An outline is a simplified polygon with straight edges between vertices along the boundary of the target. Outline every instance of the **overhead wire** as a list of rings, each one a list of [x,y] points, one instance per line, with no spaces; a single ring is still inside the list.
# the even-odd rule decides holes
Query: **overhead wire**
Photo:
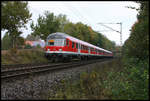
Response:
[[[75,14],[79,19],[83,19],[81,20],[83,21],[90,24],[91,25],[90,21],[88,20],[86,20],[88,19],[84,17],[75,7],[71,6],[69,5],[71,4],[67,4],[63,3],[65,6],[66,7],[72,12],[73,12],[74,16]]]

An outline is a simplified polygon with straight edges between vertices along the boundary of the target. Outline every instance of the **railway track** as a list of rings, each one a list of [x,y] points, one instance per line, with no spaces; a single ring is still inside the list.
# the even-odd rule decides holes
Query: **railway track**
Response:
[[[29,75],[35,73],[45,72],[50,71],[64,69],[74,67],[85,65],[94,63],[99,62],[105,61],[109,59],[100,59],[98,60],[82,61],[78,62],[64,63],[51,64],[47,64],[36,66],[33,65],[33,66],[28,65],[30,66],[21,67],[21,64],[19,69],[19,67],[15,68],[3,69],[1,71],[1,79],[3,79],[15,77],[19,77],[25,75]]]

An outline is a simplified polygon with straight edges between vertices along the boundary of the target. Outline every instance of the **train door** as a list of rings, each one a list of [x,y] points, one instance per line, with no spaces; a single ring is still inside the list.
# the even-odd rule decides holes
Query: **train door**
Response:
[[[78,43],[78,53],[80,53],[80,49],[81,49],[80,43]]]
[[[90,55],[90,47],[88,47],[88,52]]]

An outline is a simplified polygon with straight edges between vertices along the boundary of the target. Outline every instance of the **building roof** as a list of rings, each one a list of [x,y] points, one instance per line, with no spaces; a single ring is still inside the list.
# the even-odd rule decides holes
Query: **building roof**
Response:
[[[31,44],[29,45],[34,46],[41,45],[39,46],[44,47],[45,46],[45,42],[44,42],[40,40],[36,41],[25,41],[25,44]]]

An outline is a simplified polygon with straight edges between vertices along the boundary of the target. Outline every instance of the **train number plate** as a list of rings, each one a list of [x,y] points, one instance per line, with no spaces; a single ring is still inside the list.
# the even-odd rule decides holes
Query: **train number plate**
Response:
[[[54,42],[54,40],[49,40],[49,42]]]

